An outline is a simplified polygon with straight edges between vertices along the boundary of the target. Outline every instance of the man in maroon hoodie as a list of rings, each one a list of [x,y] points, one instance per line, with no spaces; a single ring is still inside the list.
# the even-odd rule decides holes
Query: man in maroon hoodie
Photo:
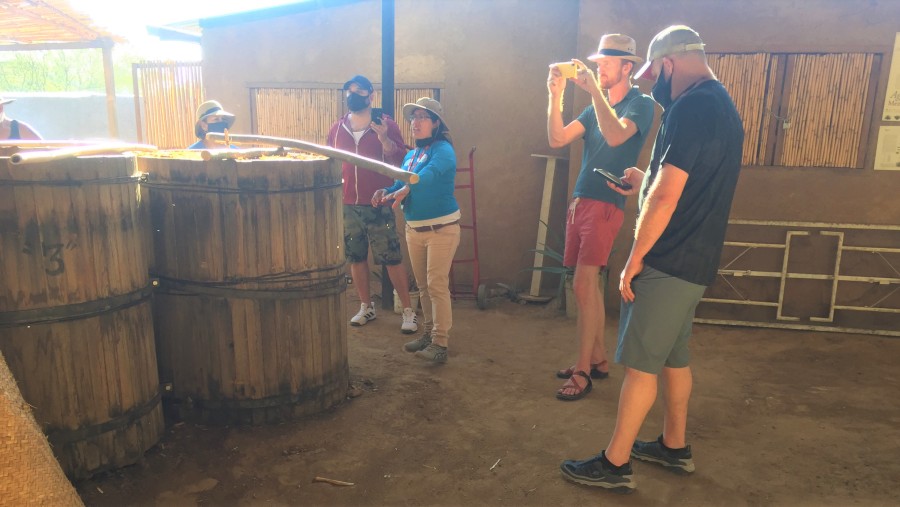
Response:
[[[411,308],[408,276],[402,262],[402,255],[393,212],[391,206],[373,207],[371,200],[376,190],[391,186],[393,179],[344,161],[342,168],[343,176],[343,203],[345,254],[350,266],[351,275],[361,303],[359,312],[351,318],[351,325],[362,326],[376,318],[375,306],[371,300],[369,288],[368,253],[370,247],[376,265],[385,265],[390,279],[403,305],[401,332],[408,334],[418,331],[416,311]],[[364,76],[356,75],[343,85],[349,112],[333,124],[328,134],[327,145],[397,166],[402,162],[406,151],[399,126],[388,116],[383,114],[373,116],[371,107],[374,89],[370,81]]]

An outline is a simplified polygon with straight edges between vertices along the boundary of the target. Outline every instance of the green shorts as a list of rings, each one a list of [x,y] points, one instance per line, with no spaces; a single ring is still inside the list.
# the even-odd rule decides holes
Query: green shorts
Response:
[[[694,284],[646,266],[631,282],[635,298],[631,303],[622,302],[620,318],[616,362],[646,373],[659,374],[664,367],[681,368],[688,366],[690,359],[688,344],[692,329],[692,323],[696,307],[705,291],[705,286]]]
[[[402,263],[402,255],[393,212],[390,206],[374,207],[366,205],[343,205],[345,255],[349,263],[367,262],[370,245],[372,251],[373,259],[376,265],[396,265]]]

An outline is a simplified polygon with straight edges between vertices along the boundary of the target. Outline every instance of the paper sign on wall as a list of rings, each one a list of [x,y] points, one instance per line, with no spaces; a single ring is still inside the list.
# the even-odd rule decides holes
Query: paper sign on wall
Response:
[[[876,152],[874,167],[875,170],[896,170],[900,171],[900,126],[882,126],[879,130],[878,142]]]
[[[883,121],[900,122],[900,33],[897,33],[895,39],[889,77],[882,118]]]

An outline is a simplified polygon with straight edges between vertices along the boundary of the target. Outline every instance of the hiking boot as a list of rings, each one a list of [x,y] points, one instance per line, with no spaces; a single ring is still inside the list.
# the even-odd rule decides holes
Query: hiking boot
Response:
[[[658,464],[673,472],[685,475],[695,471],[690,445],[680,449],[673,449],[666,447],[663,443],[663,437],[661,434],[656,441],[635,441],[632,448],[631,456],[637,459],[644,461]]]
[[[616,468],[605,458],[605,451],[594,457],[584,460],[564,460],[560,466],[561,473],[565,479],[583,485],[602,487],[618,493],[632,493],[636,487],[630,462]]]
[[[432,342],[432,337],[430,332],[425,332],[422,336],[412,341],[406,343],[403,347],[406,352],[417,352],[422,350],[429,346]]]
[[[369,322],[376,319],[376,315],[374,303],[367,305],[365,303],[361,303],[359,312],[350,319],[351,326],[363,326]]]
[[[403,334],[411,334],[415,333],[418,329],[417,320],[417,316],[415,312],[412,308],[404,308],[402,314],[402,319],[401,330]]]
[[[438,363],[446,363],[448,358],[447,352],[447,348],[431,343],[425,348],[415,353],[415,356],[422,359]]]

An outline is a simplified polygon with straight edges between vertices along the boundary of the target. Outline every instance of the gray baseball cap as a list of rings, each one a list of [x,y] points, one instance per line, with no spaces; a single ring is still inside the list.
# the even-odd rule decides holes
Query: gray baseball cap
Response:
[[[704,49],[705,45],[696,31],[685,25],[673,25],[659,32],[651,41],[649,46],[647,59],[643,66],[636,73],[634,78],[652,80],[650,73],[652,63],[655,59],[679,53]]]

